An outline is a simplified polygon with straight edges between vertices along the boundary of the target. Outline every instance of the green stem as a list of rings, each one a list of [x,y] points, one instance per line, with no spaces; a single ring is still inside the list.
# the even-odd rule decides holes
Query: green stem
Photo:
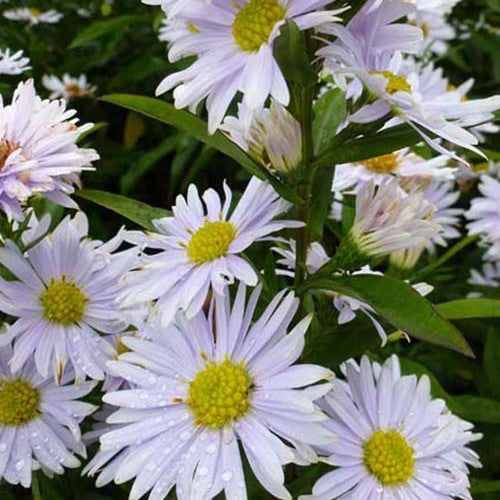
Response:
[[[414,283],[421,280],[440,267],[457,254],[463,249],[469,245],[475,242],[479,239],[479,235],[473,235],[466,238],[458,243],[442,255],[439,259],[425,267],[413,275],[410,281]]]
[[[33,472],[32,483],[32,490],[33,500],[42,500],[42,498],[38,480],[38,476],[36,472],[34,474]]]
[[[305,225],[301,230],[297,239],[296,250],[295,285],[300,286],[303,282],[305,278],[307,252],[310,241],[310,209],[311,193],[313,173],[312,164],[314,160],[313,125],[313,110],[314,90],[314,86],[302,87],[301,98],[302,118],[301,122],[302,138],[302,162],[304,171],[306,172],[305,181],[300,188],[300,193],[303,200],[302,204],[298,208],[298,214],[299,220],[304,221]]]

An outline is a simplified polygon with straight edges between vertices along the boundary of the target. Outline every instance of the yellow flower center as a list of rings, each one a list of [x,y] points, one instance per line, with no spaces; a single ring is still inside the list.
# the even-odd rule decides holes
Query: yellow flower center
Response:
[[[219,222],[214,222],[206,221],[204,225],[193,234],[187,248],[187,254],[191,261],[199,265],[208,262],[226,255],[229,247],[236,235],[236,229],[232,223],[227,221]]]
[[[84,314],[87,298],[81,290],[74,283],[68,282],[64,278],[60,281],[52,280],[47,289],[43,291],[40,297],[40,302],[44,310],[43,312],[45,319],[53,323],[64,325],[68,325],[76,323],[81,320]]]
[[[73,83],[65,86],[65,90],[68,94],[69,96],[74,97],[82,97],[87,96],[90,92],[87,90],[81,87],[77,84]]]
[[[232,31],[235,41],[242,50],[248,52],[254,52],[258,51],[262,44],[267,42],[272,31],[276,24],[284,19],[286,14],[286,10],[284,6],[280,4],[278,0],[250,0],[241,9],[236,16],[232,26]]]
[[[41,10],[37,8],[33,7],[29,9],[30,13],[33,17],[40,17],[42,14]]]
[[[206,367],[203,371],[199,372],[190,384],[188,393],[187,404],[195,419],[195,423],[214,429],[220,429],[230,422],[239,419],[248,412],[250,405],[250,390],[253,382],[242,363],[236,364],[227,358],[222,363],[208,362]]]
[[[385,90],[390,94],[400,91],[411,92],[411,87],[407,80],[404,76],[399,76],[389,71],[370,71],[370,74],[379,75],[384,76],[388,81],[387,85]]]
[[[379,431],[373,434],[369,440],[364,445],[364,463],[370,473],[372,473],[381,484],[389,486],[406,483],[412,476],[414,472],[414,453],[404,437],[396,431]]]
[[[391,153],[389,154],[380,156],[366,160],[360,162],[364,167],[376,173],[384,174],[388,174],[392,173],[397,170],[400,165],[398,155],[395,153]]]
[[[22,426],[39,416],[39,410],[40,396],[38,390],[22,380],[9,381],[7,380],[0,380],[0,424],[7,426]]]
[[[4,166],[6,161],[12,152],[19,148],[19,144],[18,143],[3,139],[1,139],[0,142],[0,171]]]

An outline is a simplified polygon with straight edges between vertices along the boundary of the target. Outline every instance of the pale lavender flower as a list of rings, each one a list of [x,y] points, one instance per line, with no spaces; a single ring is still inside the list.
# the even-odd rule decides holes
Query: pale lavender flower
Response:
[[[95,382],[86,382],[79,385],[69,385],[73,378],[67,373],[61,378],[60,385],[56,385],[52,378],[44,378],[37,372],[32,358],[21,371],[14,373],[10,370],[10,362],[12,351],[10,346],[0,347],[0,478],[12,484],[30,488],[33,470],[42,469],[47,475],[64,473],[64,468],[76,468],[81,464],[76,455],[86,457],[85,447],[81,440],[79,425],[85,417],[92,413],[97,407],[79,400],[93,389]]]
[[[8,47],[5,51],[0,50],[0,74],[14,75],[18,75],[30,69],[30,62],[29,58],[23,56],[23,51],[19,51],[12,53]]]
[[[127,277],[127,285],[123,297],[124,306],[157,300],[152,310],[154,316],[159,317],[165,327],[170,322],[178,309],[184,309],[189,318],[193,316],[203,307],[211,288],[216,294],[224,294],[227,286],[237,280],[254,287],[258,281],[258,276],[252,265],[241,255],[251,244],[285,228],[301,227],[303,223],[295,221],[275,219],[290,208],[290,204],[282,199],[270,185],[252,177],[235,209],[230,213],[232,194],[228,186],[224,184],[225,200],[223,204],[215,189],[206,189],[201,198],[195,185],[189,186],[187,199],[179,195],[173,208],[173,216],[152,221],[157,232],[129,232],[126,237],[131,243],[159,251],[152,255],[144,255],[142,264]]]
[[[467,446],[483,436],[472,432],[473,425],[453,415],[442,399],[432,399],[429,378],[425,375],[418,380],[416,376],[402,376],[398,358],[394,355],[381,366],[377,363],[372,363],[365,355],[359,365],[352,359],[342,367],[347,380],[333,380],[334,389],[325,397],[324,407],[331,418],[324,424],[340,438],[320,450],[329,455],[329,462],[336,468],[327,473],[316,482],[311,495],[300,496],[300,500],[331,500],[335,499],[354,500],[396,500],[451,500],[455,498],[471,500],[468,476],[470,466],[481,467],[477,454]]]
[[[306,317],[289,332],[290,324],[297,311],[298,301],[292,293],[280,292],[252,325],[252,319],[260,291],[255,289],[245,306],[246,287],[240,284],[232,308],[228,298],[216,295],[207,316],[201,312],[191,319],[179,312],[175,325],[145,334],[153,340],[130,338],[122,340],[132,351],[107,364],[117,373],[138,388],[105,394],[104,401],[120,408],[108,418],[109,430],[100,437],[101,449],[84,471],[91,474],[99,473],[97,484],[102,485],[112,480],[119,484],[134,479],[129,498],[135,500],[150,491],[149,500],[162,500],[175,485],[178,499],[212,499],[224,490],[227,499],[247,498],[239,444],[242,448],[253,472],[264,488],[277,498],[292,500],[284,485],[283,465],[293,462],[303,464],[316,459],[310,445],[323,445],[334,437],[322,424],[325,418],[314,402],[331,388],[331,384],[310,385],[333,375],[329,370],[315,365],[294,365],[304,348],[304,336],[312,318]]]
[[[40,194],[63,206],[75,208],[77,204],[68,196],[74,192],[74,185],[79,185],[79,174],[85,170],[93,170],[91,162],[100,158],[95,150],[80,148],[76,143],[81,134],[89,130],[93,124],[77,126],[78,120],[74,117],[76,110],[67,110],[64,101],[41,100],[36,94],[33,80],[28,80],[17,87],[11,105],[4,105],[0,98],[0,207],[10,218],[23,219],[22,204],[35,194]]]
[[[273,53],[273,47],[281,26],[288,20],[294,21],[301,30],[315,29],[339,19],[336,15],[344,10],[325,10],[331,0],[235,0],[193,0],[182,4],[172,20],[167,18],[166,27],[162,31],[162,37],[170,41],[169,60],[175,61],[185,57],[196,56],[196,60],[186,69],[171,74],[162,81],[156,91],[158,95],[175,88],[174,97],[176,107],[193,109],[206,98],[209,131],[213,133],[220,125],[229,106],[239,91],[243,94],[243,102],[250,110],[262,109],[267,98],[271,96],[283,106],[287,106],[290,98],[289,89]]]
[[[51,234],[47,235],[23,254],[12,241],[7,241],[4,248],[0,248],[0,262],[16,279],[8,281],[0,277],[0,310],[16,318],[8,334],[0,337],[2,343],[15,339],[14,354],[10,363],[13,371],[18,372],[33,353],[36,367],[44,377],[53,372],[56,379],[60,378],[67,363],[73,366],[78,380],[86,376],[96,379],[104,379],[105,361],[116,353],[109,340],[99,335],[123,332],[128,325],[116,299],[124,286],[119,282],[123,276],[136,262],[137,252],[135,248],[112,254],[122,244],[122,232],[107,243],[88,239],[88,222],[85,215],[79,211],[74,218],[66,217]]]

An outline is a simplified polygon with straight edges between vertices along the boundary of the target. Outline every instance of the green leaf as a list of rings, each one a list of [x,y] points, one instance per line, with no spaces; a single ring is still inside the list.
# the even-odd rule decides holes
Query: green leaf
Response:
[[[334,173],[334,169],[330,167],[322,167],[315,170],[313,178],[311,191],[314,195],[310,202],[310,215],[308,223],[310,234],[310,241],[316,241],[322,239],[324,224],[330,210],[333,195],[331,187]]]
[[[496,480],[477,478],[470,478],[471,486],[471,493],[475,495],[479,494],[495,492],[500,490],[500,480]]]
[[[335,88],[330,90],[318,99],[314,106],[314,114],[313,135],[315,143],[315,155],[321,155],[327,149],[330,143],[334,138],[338,127],[345,117],[346,111],[346,106],[345,93],[339,88]]]
[[[84,46],[106,35],[111,34],[115,35],[117,32],[122,31],[135,24],[145,17],[141,16],[135,15],[124,15],[107,20],[95,22],[79,33],[69,46],[70,49],[72,49]]]
[[[500,402],[498,401],[477,396],[467,395],[453,397],[453,400],[459,409],[454,411],[467,420],[484,423],[500,424]]]
[[[303,32],[297,26],[293,21],[290,20],[280,28],[280,34],[274,43],[274,55],[287,82],[291,82],[296,83],[304,87],[314,85],[316,81],[316,75],[311,65],[306,46]]]
[[[147,230],[155,230],[151,220],[171,216],[171,212],[167,210],[151,206],[142,202],[128,198],[124,196],[93,189],[86,189],[75,192],[78,197],[85,199],[119,214]]]
[[[436,307],[440,314],[449,319],[468,319],[475,318],[500,317],[500,300],[483,298],[472,298],[470,299],[461,299],[439,304]]]
[[[114,94],[101,97],[102,101],[111,103],[137,112],[177,128],[189,134],[198,140],[219,151],[236,161],[251,174],[261,178],[266,178],[273,186],[279,194],[290,201],[295,202],[299,201],[295,191],[276,180],[273,176],[251,158],[240,148],[222,133],[218,131],[211,135],[209,135],[206,122],[192,113],[177,109],[171,104],[161,100],[143,96],[127,94]]]
[[[455,326],[442,317],[436,310],[431,303],[419,295],[410,285],[393,277],[374,275],[357,275],[322,278],[317,278],[313,275],[304,285],[305,289],[324,289],[336,291],[365,302],[374,308],[380,315],[397,328],[404,331],[418,339],[455,350],[469,356],[474,356],[468,343]]]
[[[416,144],[422,140],[419,134],[406,124],[403,124],[383,130],[374,135],[348,141],[333,151],[322,156],[316,161],[315,166],[326,165],[332,165],[360,161],[390,153]]]

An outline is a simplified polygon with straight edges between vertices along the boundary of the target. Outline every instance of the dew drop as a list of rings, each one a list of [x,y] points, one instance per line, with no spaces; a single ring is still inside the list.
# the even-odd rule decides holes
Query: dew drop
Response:
[[[221,477],[223,481],[227,482],[231,480],[233,476],[233,472],[231,470],[227,470],[222,473]]]

